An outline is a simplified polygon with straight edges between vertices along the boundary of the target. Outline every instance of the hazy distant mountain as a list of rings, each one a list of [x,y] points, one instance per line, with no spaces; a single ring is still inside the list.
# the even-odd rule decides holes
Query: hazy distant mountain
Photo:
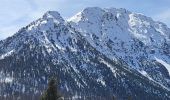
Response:
[[[140,14],[133,13],[124,9],[117,9],[113,8],[107,9],[103,9],[95,7],[85,9],[68,20],[63,19],[57,11],[50,11],[45,13],[43,17],[33,22],[27,26],[21,29],[14,35],[0,42],[0,95],[6,97],[11,100],[11,98],[19,97],[25,100],[37,100],[37,98],[47,86],[48,78],[51,76],[58,76],[60,89],[65,97],[84,100],[90,99],[107,100],[111,100],[113,95],[120,99],[126,99],[130,96],[135,100],[166,100],[170,99],[170,29],[163,23],[154,21],[150,18]]]

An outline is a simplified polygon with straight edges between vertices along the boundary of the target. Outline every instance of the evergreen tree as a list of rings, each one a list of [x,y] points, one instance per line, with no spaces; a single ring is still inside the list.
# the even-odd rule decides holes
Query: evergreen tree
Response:
[[[130,96],[129,95],[127,100],[132,100],[132,97]]]
[[[48,84],[48,87],[46,91],[43,95],[41,99],[42,100],[57,100],[59,97],[60,99],[60,97],[57,90],[57,83],[56,79],[52,78],[52,80],[51,78]]]
[[[113,95],[112,100],[116,100],[116,97],[114,96]]]

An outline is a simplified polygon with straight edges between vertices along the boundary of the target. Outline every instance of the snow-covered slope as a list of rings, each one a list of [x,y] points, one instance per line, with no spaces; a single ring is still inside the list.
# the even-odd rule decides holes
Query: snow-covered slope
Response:
[[[27,96],[29,100],[33,98],[36,100],[37,98],[42,92],[44,90],[50,76],[58,76],[60,89],[63,94],[67,97],[77,97],[82,96],[86,99],[95,99],[110,100],[114,94],[121,99],[125,99],[129,96],[132,95],[134,99],[140,100],[147,99],[170,99],[170,77],[168,71],[169,71],[170,57],[170,29],[163,23],[153,21],[152,19],[140,14],[133,13],[124,9],[119,9],[113,8],[107,9],[103,9],[95,7],[85,9],[81,12],[66,21],[62,18],[58,12],[52,11],[45,13],[43,17],[33,22],[27,26],[19,30],[15,35],[0,42],[0,85],[0,95],[6,97],[15,99],[19,97],[22,98]]]
[[[77,30],[80,31],[82,35],[86,37],[91,44],[96,47],[99,51],[106,52],[107,56],[114,57],[109,55],[113,55],[113,51],[115,54],[116,52],[119,57],[127,55],[127,53],[132,56],[136,58],[136,53],[138,53],[138,55],[142,52],[143,52],[141,49],[137,48],[133,48],[134,44],[138,44],[139,41],[139,47],[142,46],[146,46],[145,50],[148,54],[150,58],[154,59],[155,54],[157,54],[157,56],[161,56],[160,52],[161,53],[166,53],[166,54],[162,56],[169,56],[170,54],[168,46],[169,46],[170,40],[170,29],[164,24],[160,22],[156,22],[154,21],[150,18],[143,15],[130,12],[124,9],[117,9],[113,8],[107,9],[103,9],[95,7],[91,7],[93,8],[87,8],[81,12],[69,19],[68,18],[68,22]],[[167,46],[167,51],[162,51],[165,49],[163,46]],[[134,50],[131,49],[136,49]]]
[[[152,74],[151,70],[159,66],[156,65],[152,63],[156,60],[155,57],[158,57],[168,63],[170,63],[170,29],[164,24],[163,23],[154,21],[150,18],[140,14],[133,13],[124,9],[119,9],[113,8],[107,9],[103,9],[96,7],[91,7],[85,9],[81,12],[71,18],[67,20],[69,24],[82,34],[89,42],[92,45],[99,51],[104,54],[111,59],[121,59],[131,67],[139,71],[145,70],[151,77],[156,73]],[[166,81],[168,88],[169,86],[169,77],[164,80],[163,81],[161,76],[161,78],[156,80],[160,82],[165,81]],[[156,74],[162,74],[166,73],[163,70]],[[146,67],[146,64],[153,65],[153,67]],[[161,69],[167,68],[166,66],[162,66],[163,68]]]
[[[168,71],[170,76],[170,65],[163,61],[163,60],[156,58],[155,58],[157,62],[158,62],[164,66],[164,68],[165,66]]]

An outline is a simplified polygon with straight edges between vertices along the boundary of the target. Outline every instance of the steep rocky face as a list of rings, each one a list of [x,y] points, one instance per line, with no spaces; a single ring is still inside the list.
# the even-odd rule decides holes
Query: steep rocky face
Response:
[[[142,15],[132,13],[123,9],[103,9],[94,7],[92,8],[87,8],[67,21],[62,18],[58,12],[52,11],[47,12],[43,17],[18,31],[15,35],[0,42],[0,95],[9,99],[15,99],[19,97],[23,100],[26,96],[28,100],[34,99],[36,100],[46,87],[49,77],[53,76],[57,76],[59,81],[59,87],[61,91],[66,98],[83,99],[103,99],[110,100],[114,94],[121,99],[125,99],[129,96],[137,100],[150,99],[158,100],[165,99],[165,100],[170,98],[169,81],[168,65],[169,61],[169,29],[163,24],[159,22],[155,22],[149,18]]]

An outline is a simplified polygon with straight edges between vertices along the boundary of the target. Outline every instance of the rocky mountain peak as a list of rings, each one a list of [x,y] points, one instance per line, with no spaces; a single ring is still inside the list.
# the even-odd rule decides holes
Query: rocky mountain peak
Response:
[[[60,13],[59,13],[56,11],[47,11],[43,16],[44,19],[53,19],[59,21],[61,23],[65,22],[63,21],[65,20],[61,17]]]
[[[170,97],[170,59],[170,52],[169,37],[170,29],[164,24],[155,21],[150,18],[140,14],[133,13],[124,9],[109,8],[103,9],[96,7],[88,7],[65,22],[58,12],[54,11],[49,11],[42,17],[20,30],[13,36],[0,43],[0,80],[5,80],[1,83],[0,96],[12,95],[12,93],[39,95],[47,84],[49,76],[54,75],[58,76],[60,81],[59,85],[62,92],[70,97],[82,95],[89,97],[89,95],[100,95],[105,98],[102,100],[110,100],[109,96],[113,96],[114,95],[119,96],[124,100],[128,95],[133,95],[135,100],[156,99],[154,100],[161,99],[168,100]],[[4,81],[9,80],[11,81]]]

